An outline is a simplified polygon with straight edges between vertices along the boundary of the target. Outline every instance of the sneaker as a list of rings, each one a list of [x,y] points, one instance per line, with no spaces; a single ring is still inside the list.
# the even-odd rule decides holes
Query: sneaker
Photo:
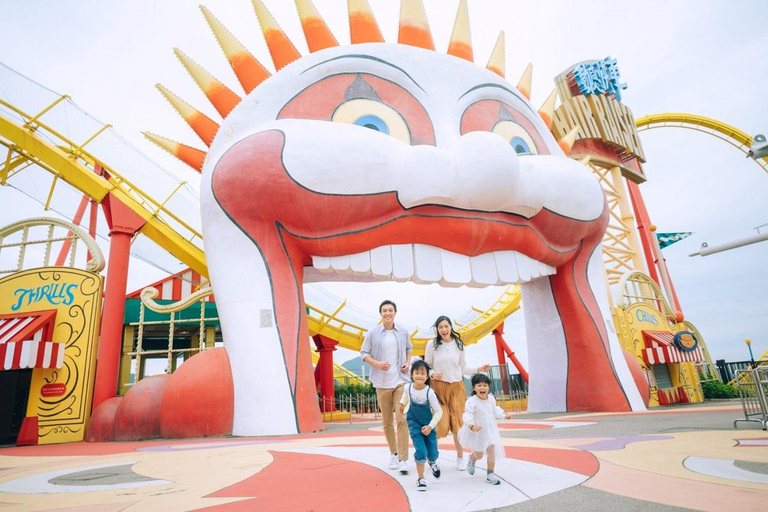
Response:
[[[440,478],[441,474],[441,470],[436,462],[432,462],[434,463],[429,463],[430,468],[434,477],[436,478]]]
[[[392,454],[394,455],[391,455],[388,467],[390,470],[394,470],[398,469],[398,459],[396,454]]]
[[[424,478],[420,478],[417,482],[417,491],[426,491],[427,486],[426,482]]]
[[[474,475],[475,471],[475,461],[470,457],[466,465],[466,469],[470,475]]]
[[[494,485],[498,485],[500,484],[500,480],[495,473],[488,473],[487,476],[486,481],[491,484]]]
[[[456,467],[458,471],[464,471],[468,468],[467,467],[463,459],[464,458],[457,458],[456,463]]]
[[[403,460],[398,462],[398,466],[400,474],[404,475],[408,474],[408,466],[407,461]]]

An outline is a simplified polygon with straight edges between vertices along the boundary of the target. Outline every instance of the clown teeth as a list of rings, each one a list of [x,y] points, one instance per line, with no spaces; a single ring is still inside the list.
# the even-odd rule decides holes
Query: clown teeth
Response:
[[[528,282],[536,278],[556,274],[556,269],[516,251],[496,251],[471,257],[424,244],[398,244],[378,247],[372,250],[347,256],[312,256],[313,266],[305,268],[305,282],[338,281],[411,281],[422,284],[437,283],[450,287],[465,285],[475,287]]]

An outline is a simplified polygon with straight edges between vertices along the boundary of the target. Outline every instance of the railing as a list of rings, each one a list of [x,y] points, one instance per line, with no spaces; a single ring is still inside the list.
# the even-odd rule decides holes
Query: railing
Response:
[[[528,392],[528,384],[523,380],[519,374],[511,373],[506,365],[491,366],[489,373],[491,381],[491,390],[496,400],[498,405],[505,409],[515,412],[524,412],[527,410]]]
[[[727,362],[724,360],[717,360],[716,364],[722,380],[722,382],[732,385],[736,384],[737,375],[740,371],[752,369],[752,361],[748,360],[744,361],[731,362]],[[759,366],[764,365],[768,365],[768,361],[755,362]]]
[[[737,372],[736,377],[737,386],[743,409],[744,415],[744,419],[738,419],[734,421],[734,428],[736,428],[738,422],[747,422],[751,421],[760,423],[763,430],[768,430],[768,366],[763,366],[750,370],[744,370]]]
[[[349,415],[349,423],[353,423],[353,417],[356,416],[361,419],[379,420],[380,412],[376,395],[352,394],[341,394],[332,399],[328,397],[318,397],[321,412],[325,414],[327,421],[334,421],[334,414],[337,414],[344,413],[343,419],[346,419],[347,412]]]

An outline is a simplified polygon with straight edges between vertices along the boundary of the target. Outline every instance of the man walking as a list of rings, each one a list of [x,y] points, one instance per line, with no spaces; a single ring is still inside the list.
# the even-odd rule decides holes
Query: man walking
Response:
[[[371,366],[370,381],[376,390],[378,401],[382,414],[382,423],[384,432],[391,454],[388,468],[394,470],[398,468],[401,474],[408,474],[408,456],[409,438],[408,427],[405,415],[400,412],[398,407],[405,383],[409,381],[408,373],[412,349],[412,344],[407,330],[395,325],[394,320],[397,311],[395,302],[384,300],[379,307],[382,323],[367,331],[361,349],[362,360]],[[396,433],[393,423],[395,419],[397,424]]]

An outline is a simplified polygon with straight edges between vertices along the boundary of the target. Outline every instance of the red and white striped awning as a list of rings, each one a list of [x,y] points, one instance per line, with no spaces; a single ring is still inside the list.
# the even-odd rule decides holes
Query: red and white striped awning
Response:
[[[200,274],[190,269],[187,269],[135,291],[127,295],[125,299],[140,299],[143,289],[149,287],[155,288],[158,293],[157,300],[167,300],[180,301],[198,290],[203,279]],[[203,299],[208,302],[214,302],[214,298],[212,295]]]
[[[643,352],[643,356],[646,363],[650,365],[657,364],[704,361],[703,355],[698,344],[693,351],[683,351],[677,348],[674,344],[674,334],[661,331],[644,331],[643,333],[647,347]]]
[[[43,311],[45,312],[26,313],[15,315],[0,315],[0,370],[5,370],[31,368],[59,368],[63,367],[64,343],[50,341],[53,330],[56,311]]]

